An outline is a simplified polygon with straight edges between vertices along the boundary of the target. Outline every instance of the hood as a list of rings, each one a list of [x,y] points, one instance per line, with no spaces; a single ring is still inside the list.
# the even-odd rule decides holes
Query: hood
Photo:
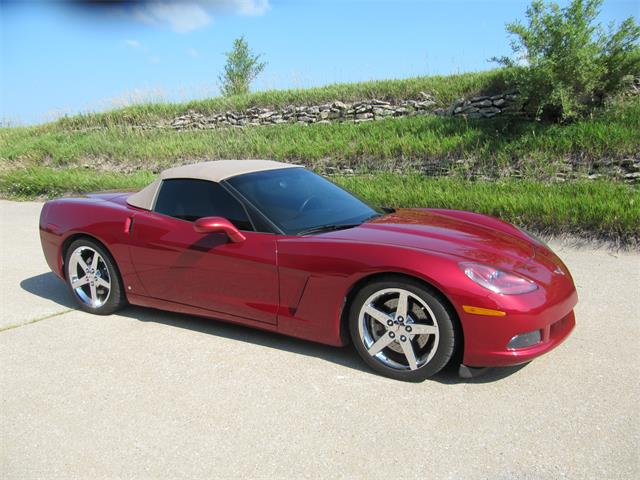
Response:
[[[513,227],[494,218],[466,212],[424,209],[399,209],[393,213],[380,217],[354,228],[323,234],[323,237],[400,246],[437,252],[499,267],[506,266],[513,268],[529,262],[535,256],[535,249],[532,243],[518,236],[519,232]]]

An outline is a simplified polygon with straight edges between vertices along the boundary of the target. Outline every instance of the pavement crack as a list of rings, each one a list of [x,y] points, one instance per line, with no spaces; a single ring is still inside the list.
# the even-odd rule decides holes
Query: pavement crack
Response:
[[[0,333],[13,329],[21,327],[39,322],[45,320],[59,316],[63,315],[70,312],[75,311],[75,309],[66,309],[66,310],[36,318],[37,319],[30,320],[26,322],[21,323],[13,324],[0,328]]]

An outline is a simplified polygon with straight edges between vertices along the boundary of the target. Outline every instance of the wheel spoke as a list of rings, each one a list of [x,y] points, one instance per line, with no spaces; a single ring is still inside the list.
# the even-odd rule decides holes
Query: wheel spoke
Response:
[[[97,292],[97,288],[94,282],[93,284],[90,284],[90,298],[91,302],[93,305],[97,305],[98,301]]]
[[[396,319],[401,317],[406,320],[407,316],[408,306],[408,296],[406,291],[403,290],[399,292],[398,302],[396,312]]]
[[[368,353],[372,356],[376,355],[384,348],[395,340],[388,334],[390,333],[386,333],[381,337],[368,349]]]
[[[387,323],[389,320],[393,320],[389,315],[381,311],[370,305],[364,307],[364,312],[386,327],[388,326]]]
[[[98,278],[96,281],[97,285],[108,289],[109,287],[110,289],[110,282],[109,282],[102,278]]]
[[[96,271],[98,267],[98,263],[100,259],[100,257],[97,252],[95,253],[94,254],[92,259],[91,268],[95,271]]]
[[[77,259],[78,264],[83,271],[84,273],[88,272],[89,268],[89,267],[84,260],[80,254],[78,254],[77,257],[78,261]]]
[[[400,344],[402,348],[404,354],[407,359],[410,369],[413,370],[417,369],[417,363],[414,350],[411,341],[407,339],[406,341],[401,341]]]
[[[76,279],[77,280],[72,281],[72,286],[74,289],[80,287],[89,283],[88,277],[85,275],[84,277]]]
[[[415,335],[424,334],[430,335],[434,335],[438,333],[438,328],[432,325],[416,324],[411,324],[411,334]]]

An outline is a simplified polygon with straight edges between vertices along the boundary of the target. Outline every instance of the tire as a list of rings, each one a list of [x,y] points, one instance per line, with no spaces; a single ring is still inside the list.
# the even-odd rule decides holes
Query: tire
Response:
[[[352,341],[358,353],[367,364],[378,373],[393,379],[412,382],[421,382],[439,372],[450,360],[456,346],[456,316],[438,292],[419,282],[408,279],[390,276],[365,285],[354,297],[349,313],[349,328]]]
[[[119,272],[113,258],[105,248],[98,243],[88,238],[82,238],[73,242],[66,251],[65,262],[65,272],[66,282],[73,297],[81,310],[98,315],[107,315],[116,311],[125,305],[126,301]]]

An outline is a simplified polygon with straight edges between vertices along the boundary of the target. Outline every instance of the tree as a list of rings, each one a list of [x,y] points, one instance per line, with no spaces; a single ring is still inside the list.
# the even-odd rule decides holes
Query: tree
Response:
[[[507,32],[513,37],[511,44],[514,56],[492,59],[507,67],[507,81],[517,89],[525,101],[525,110],[534,117],[555,121],[570,121],[589,112],[595,107],[601,106],[607,97],[620,90],[629,76],[640,74],[640,29],[631,16],[615,29],[612,23],[607,30],[595,22],[603,0],[574,0],[565,8],[560,8],[558,4],[534,0],[526,11],[527,25],[517,21],[506,25]]]
[[[229,96],[249,93],[251,82],[263,71],[266,66],[266,62],[260,61],[261,55],[253,54],[243,36],[234,40],[233,49],[225,54],[227,59],[223,73],[218,77],[221,84],[221,91],[224,96]]]

